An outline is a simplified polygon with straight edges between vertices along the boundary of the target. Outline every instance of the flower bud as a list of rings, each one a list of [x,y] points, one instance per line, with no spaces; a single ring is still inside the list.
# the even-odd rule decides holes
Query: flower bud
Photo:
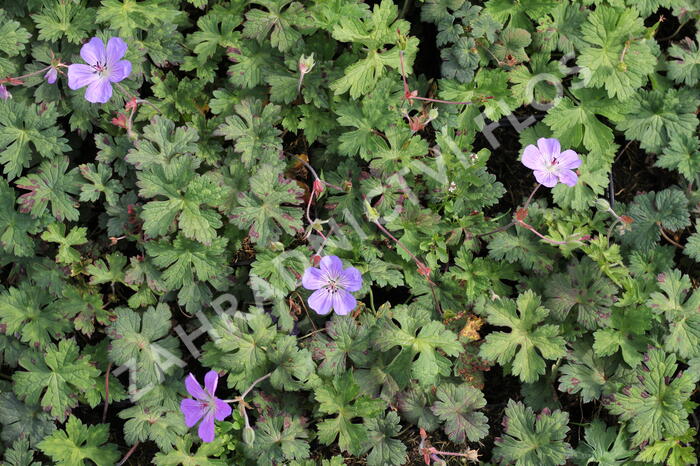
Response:
[[[10,93],[4,85],[0,85],[0,99],[5,100],[12,98],[11,94]]]
[[[301,74],[304,75],[312,71],[312,70],[315,65],[314,56],[313,52],[309,57],[303,55],[300,57],[298,67]]]

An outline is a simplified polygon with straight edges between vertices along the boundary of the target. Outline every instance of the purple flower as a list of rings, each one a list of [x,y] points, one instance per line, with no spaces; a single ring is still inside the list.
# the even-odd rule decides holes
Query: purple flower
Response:
[[[56,82],[58,73],[57,74],[57,69],[53,67],[51,67],[47,72],[44,77],[47,81],[49,84],[53,84]]]
[[[130,75],[132,66],[129,61],[120,59],[126,54],[127,45],[120,37],[109,38],[106,49],[101,39],[94,37],[81,48],[80,55],[87,64],[73,64],[68,67],[68,85],[70,89],[75,90],[88,86],[84,97],[91,103],[105,103],[112,97],[112,83],[120,82]]]
[[[195,399],[183,399],[180,408],[184,416],[187,427],[192,427],[201,420],[198,431],[199,437],[205,442],[209,442],[213,441],[215,432],[214,420],[222,421],[231,414],[232,408],[226,403],[214,396],[217,386],[218,380],[218,376],[217,372],[212,370],[205,375],[205,387],[203,390],[191,372],[185,380],[185,385],[189,393]]]
[[[302,285],[309,290],[315,290],[309,298],[308,303],[311,308],[319,314],[326,315],[333,309],[338,315],[347,315],[356,307],[356,299],[348,292],[354,292],[360,290],[362,286],[362,278],[359,270],[353,267],[343,268],[342,261],[336,256],[324,256],[320,262],[320,268],[310,267],[306,269],[302,278]]]
[[[6,86],[2,85],[0,85],[0,99],[5,100],[12,98],[12,97]]]
[[[561,182],[569,186],[574,186],[577,182],[578,176],[573,170],[579,167],[582,162],[577,153],[572,150],[568,150],[561,152],[560,142],[556,139],[552,138],[539,138],[536,145],[529,145],[525,148],[522,159],[522,163],[527,167],[533,170],[536,180],[543,185],[550,188],[555,186],[557,182]]]

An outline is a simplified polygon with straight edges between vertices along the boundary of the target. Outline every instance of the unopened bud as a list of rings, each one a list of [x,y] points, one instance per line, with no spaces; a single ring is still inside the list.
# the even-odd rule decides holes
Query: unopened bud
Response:
[[[314,55],[313,53],[308,57],[304,55],[300,57],[298,66],[301,74],[304,75],[312,71],[315,65]]]
[[[323,192],[325,188],[323,183],[319,179],[315,179],[313,183],[313,191],[316,196],[320,196],[322,192]]]
[[[0,99],[5,100],[12,98],[12,96],[6,87],[7,86],[1,85],[0,86]]]

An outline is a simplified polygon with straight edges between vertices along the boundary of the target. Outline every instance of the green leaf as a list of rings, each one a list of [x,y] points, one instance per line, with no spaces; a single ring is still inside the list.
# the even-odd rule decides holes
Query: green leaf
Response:
[[[625,465],[633,454],[628,448],[627,436],[624,430],[617,431],[616,426],[607,427],[605,423],[599,419],[596,419],[585,429],[584,440],[579,446],[576,451],[576,457],[581,464],[589,464],[592,462],[602,465],[610,466]]]
[[[95,166],[94,164],[83,164],[79,166],[80,172],[82,176],[91,182],[91,184],[85,183],[81,185],[80,201],[97,201],[103,192],[108,205],[115,205],[118,201],[118,195],[125,190],[119,180],[115,179],[111,179],[113,174],[112,170],[109,166],[99,163]]]
[[[2,50],[3,54],[9,57],[13,57],[19,55],[24,52],[25,46],[29,41],[32,35],[25,28],[21,26],[20,22],[8,18],[5,10],[0,10],[0,50]],[[0,72],[9,71],[0,67]]]
[[[177,289],[191,284],[194,280],[211,281],[218,277],[226,275],[229,270],[226,261],[225,248],[228,240],[224,238],[215,238],[209,247],[179,235],[171,242],[163,240],[156,242],[147,242],[146,247],[147,252],[153,259],[153,263],[158,267],[166,269],[161,276],[167,289]]]
[[[7,334],[19,334],[19,339],[23,342],[34,346],[43,348],[54,339],[59,339],[72,330],[72,326],[55,298],[45,290],[32,284],[28,281],[23,281],[18,288],[12,287],[0,294],[0,322],[5,326]]]
[[[227,140],[235,140],[234,150],[241,154],[243,162],[248,168],[257,161],[274,164],[279,160],[279,155],[282,150],[282,141],[280,137],[281,132],[276,127],[281,120],[281,108],[273,104],[268,104],[263,106],[262,102],[256,99],[245,99],[234,106],[237,115],[228,116],[223,124],[215,131],[215,135],[222,136]]]
[[[39,31],[38,39],[43,40],[47,40],[53,42],[58,42],[64,37],[70,42],[76,44],[80,44],[83,39],[87,37],[90,32],[94,30],[96,10],[87,6],[85,0],[70,2],[57,2],[52,4],[46,3],[39,14],[32,15],[32,18],[36,24]]]
[[[446,328],[442,322],[431,319],[430,311],[422,308],[410,308],[406,306],[400,306],[389,316],[382,319],[377,328],[377,335],[373,338],[376,346],[382,351],[387,351],[397,346],[401,348],[400,352],[395,356],[387,371],[399,382],[399,388],[404,388],[411,378],[417,379],[421,385],[430,385],[436,383],[440,375],[448,375],[451,364],[449,359],[444,356],[458,356],[463,350],[462,345],[458,342],[455,334]]]
[[[643,20],[634,9],[620,9],[604,6],[600,6],[588,15],[587,21],[582,27],[583,37],[587,44],[582,49],[577,63],[582,67],[581,74],[588,85],[605,88],[609,97],[623,101],[633,96],[647,82],[647,76],[653,73],[656,63],[651,40],[643,38],[644,28]]]
[[[368,443],[371,449],[367,457],[367,466],[397,466],[405,464],[407,458],[406,451],[406,446],[399,440],[393,437],[397,436],[401,429],[399,417],[396,412],[390,411],[382,418],[378,417],[367,419],[364,423],[368,430]]]
[[[0,393],[0,423],[2,423],[2,432],[1,437],[3,441],[9,443],[19,439],[28,440],[30,445],[34,446],[41,440],[56,430],[56,426],[51,416],[47,413],[43,411],[39,405],[27,405],[18,400],[12,392]]]
[[[213,439],[215,440],[208,443],[202,442],[197,448],[195,452],[190,451],[193,445],[195,437],[192,435],[184,435],[176,440],[175,449],[167,453],[160,452],[156,453],[152,461],[157,466],[227,466],[227,459],[220,459],[225,447],[226,439],[221,437]],[[212,456],[219,459],[212,459]]]
[[[611,128],[600,120],[597,115],[604,117],[611,121],[616,122],[622,121],[626,113],[626,106],[613,99],[607,98],[602,91],[582,88],[571,92],[580,102],[575,102],[568,97],[564,97],[559,103],[548,111],[544,121],[552,130],[553,136],[559,139],[563,147],[572,148],[582,145],[589,150],[604,154],[608,153],[613,145],[613,132]]]
[[[197,151],[198,131],[188,126],[175,128],[175,123],[167,118],[156,115],[149,124],[143,128],[143,134],[134,143],[134,147],[128,151],[124,159],[140,170],[146,170],[152,168],[159,167],[170,177],[183,176],[177,171],[183,169],[182,165],[171,167],[171,160],[175,159],[182,164],[182,159],[175,157],[178,155],[193,154]]]
[[[700,262],[700,223],[696,222],[696,232],[689,236],[686,243],[684,248],[683,253],[688,256],[695,260],[696,262]]]
[[[695,43],[690,37],[686,37],[678,43],[672,45],[668,51],[669,56],[678,60],[668,60],[668,71],[669,75],[677,84],[691,86],[695,86],[700,80],[700,48],[697,43],[700,43],[700,31],[696,35]]]
[[[13,376],[15,393],[23,399],[30,403],[37,403],[41,397],[41,406],[62,422],[73,408],[78,405],[78,401],[74,393],[87,391],[95,386],[100,371],[92,365],[90,359],[79,356],[79,349],[74,339],[60,341],[58,346],[51,344],[47,345],[45,355],[41,356],[35,353],[25,353],[20,359],[20,364],[26,371],[15,372]]]
[[[660,240],[660,227],[672,231],[678,231],[690,225],[690,221],[688,209],[688,201],[684,193],[679,189],[670,188],[659,192],[653,192],[637,195],[629,208],[627,213],[633,220],[630,231],[625,233],[622,237],[622,242],[642,250],[648,250]]]
[[[574,4],[566,3],[562,3],[553,9],[550,15],[540,17],[536,32],[534,36],[534,42],[537,47],[544,51],[549,51],[558,50],[562,52],[566,55],[572,55],[586,45],[581,32],[581,27],[586,20],[589,11]]]
[[[86,465],[85,460],[89,460],[97,466],[112,466],[121,456],[115,444],[107,443],[109,435],[109,424],[100,424],[93,426],[84,425],[77,417],[70,416],[65,427],[65,431],[59,430],[43,440],[38,444],[38,448],[53,459],[56,465],[71,466],[77,466]]]
[[[21,439],[14,442],[11,447],[4,452],[4,460],[8,466],[41,466],[41,463],[33,461],[34,457],[34,451],[29,448],[29,443],[27,439]]]
[[[126,277],[124,269],[128,259],[119,252],[106,255],[107,264],[101,258],[86,267],[87,274],[91,275],[90,284],[94,285],[108,283],[112,284],[121,283],[125,283]]]
[[[698,310],[700,306],[700,290],[695,290],[690,294],[692,288],[690,278],[677,270],[673,270],[660,274],[658,278],[658,285],[662,292],[653,292],[646,304],[657,314],[663,314],[669,327],[665,327],[664,349],[669,352],[674,352],[682,358],[687,359],[700,355],[700,314]]]
[[[144,198],[167,198],[167,200],[153,200],[144,205],[141,216],[144,220],[143,228],[146,234],[153,237],[166,235],[176,220],[180,230],[185,237],[196,240],[209,246],[217,237],[216,229],[220,228],[223,224],[217,211],[213,207],[221,203],[220,188],[212,177],[195,173],[199,163],[194,157],[182,156],[172,160],[168,167],[156,166],[147,171],[138,173],[139,195]]]
[[[251,457],[257,460],[257,464],[265,466],[272,466],[278,464],[288,464],[289,461],[310,458],[310,446],[308,442],[309,432],[303,427],[302,422],[299,418],[286,416],[270,416],[255,425],[255,439],[251,449]]]
[[[80,183],[78,169],[74,168],[67,172],[69,161],[67,157],[58,157],[50,161],[45,161],[41,163],[36,171],[16,181],[17,187],[29,191],[19,197],[20,212],[29,213],[35,218],[42,217],[46,213],[49,202],[51,204],[51,213],[58,221],[69,220],[76,221],[79,217],[78,204],[70,194],[78,194]]]
[[[80,252],[71,246],[86,244],[87,240],[86,234],[88,229],[83,227],[72,228],[68,234],[65,234],[66,228],[65,224],[61,223],[53,223],[48,226],[46,231],[40,237],[45,241],[57,243],[59,244],[58,252],[56,258],[56,262],[67,264],[78,262],[81,260]]]
[[[228,381],[230,386],[242,391],[246,389],[253,381],[267,373],[269,368],[267,350],[271,348],[277,336],[277,331],[270,316],[259,309],[255,308],[250,310],[250,314],[244,319],[222,315],[213,322],[215,334],[214,343],[215,349],[222,352],[221,359],[217,365],[229,369]],[[207,349],[206,357],[210,351]]]
[[[617,129],[625,132],[625,138],[638,140],[642,149],[655,153],[659,153],[673,140],[683,136],[692,137],[698,124],[698,119],[694,113],[698,105],[698,99],[686,90],[669,89],[665,91],[659,89],[650,91],[641,90],[632,97],[628,115],[625,119],[618,122]]]
[[[232,222],[240,228],[247,228],[251,241],[263,245],[267,245],[272,241],[276,241],[283,231],[290,235],[294,235],[301,232],[303,225],[301,219],[303,212],[299,207],[292,207],[284,204],[299,205],[302,192],[292,180],[285,179],[276,167],[269,165],[261,165],[250,179],[250,193],[240,193],[238,201],[240,206],[232,209]]]
[[[173,372],[172,367],[184,364],[180,359],[179,341],[173,336],[169,335],[171,327],[170,321],[171,314],[167,304],[161,303],[154,307],[150,307],[142,316],[128,309],[117,309],[116,314],[116,320],[107,331],[111,339],[110,360],[119,365],[127,365],[133,374],[138,388],[162,383],[164,375]]]
[[[23,169],[29,167],[34,155],[38,154],[45,158],[49,159],[62,154],[69,150],[66,139],[62,137],[64,133],[59,128],[56,122],[58,115],[54,104],[48,104],[46,110],[41,110],[37,105],[25,104],[11,99],[0,102],[0,161],[4,166],[4,172],[8,179],[13,179],[20,175]]]
[[[496,441],[496,446],[494,450],[494,457],[513,463],[517,466],[553,466],[565,464],[567,459],[572,456],[573,452],[570,445],[564,441],[569,429],[567,425],[569,418],[568,413],[557,410],[553,412],[546,408],[537,417],[531,408],[525,406],[520,402],[509,400],[506,408],[504,421],[505,433],[502,438]]]
[[[614,307],[608,328],[600,329],[594,333],[595,341],[593,347],[597,356],[610,356],[620,351],[625,362],[631,367],[635,367],[642,361],[644,352],[650,342],[644,333],[652,327],[652,316],[650,310],[645,307],[630,307],[622,308]]]
[[[476,411],[486,406],[486,399],[481,391],[467,384],[456,385],[452,384],[439,385],[436,393],[437,399],[432,408],[433,413],[445,423],[444,430],[451,441],[458,443],[464,443],[467,439],[471,442],[476,442],[488,435],[488,420],[485,414]]]
[[[665,464],[671,466],[681,466],[697,464],[698,460],[692,445],[697,438],[697,430],[690,428],[684,434],[667,439],[657,441],[652,444],[645,447],[643,451],[638,454],[635,460],[640,461],[652,462],[658,464]]]
[[[176,409],[168,409],[155,406],[144,407],[143,405],[137,405],[120,411],[118,417],[126,420],[124,427],[124,438],[128,445],[132,445],[137,442],[153,441],[163,453],[167,453],[171,451],[179,439],[186,434],[187,430],[182,413]]]
[[[532,383],[545,373],[545,359],[553,360],[562,357],[566,354],[564,339],[560,335],[560,330],[558,326],[549,324],[541,325],[550,312],[540,305],[540,297],[530,290],[518,296],[517,302],[510,299],[503,299],[488,303],[484,309],[489,323],[493,325],[511,328],[511,332],[492,332],[486,338],[480,349],[479,356],[487,360],[495,361],[502,365],[513,363],[510,372],[519,377],[524,382]]]
[[[610,316],[610,311],[617,288],[608,278],[604,276],[597,265],[590,258],[586,257],[579,262],[575,259],[568,265],[566,274],[558,274],[551,277],[544,293],[547,299],[546,304],[560,320],[564,320],[568,314],[575,310],[577,322],[590,330],[605,326]]]
[[[342,450],[354,455],[360,455],[367,449],[368,435],[368,430],[365,425],[352,422],[354,418],[374,418],[382,413],[385,409],[385,404],[382,400],[374,399],[364,395],[360,395],[360,389],[351,371],[333,378],[332,383],[325,383],[314,389],[315,399],[320,403],[318,409],[323,414],[336,416],[318,422],[318,440],[327,446],[333,443],[338,439],[338,445]]]
[[[297,346],[297,338],[291,335],[277,336],[274,347],[268,353],[268,358],[274,369],[270,378],[270,382],[276,389],[291,391],[301,389],[305,383],[314,372],[315,366],[311,358],[311,352],[307,349],[299,349]]]
[[[523,0],[516,2],[512,2],[508,0],[488,0],[485,5],[486,11],[502,24],[508,23],[511,27],[530,28],[531,24],[530,18],[537,19],[552,10],[558,3],[552,0]]]
[[[687,134],[681,134],[669,141],[668,145],[663,148],[663,152],[653,166],[676,170],[689,181],[694,181],[700,173],[700,139],[695,136],[691,136]]]
[[[334,314],[331,320],[327,321],[325,327],[326,331],[315,335],[311,343],[311,349],[314,359],[322,361],[318,367],[318,374],[322,376],[340,375],[345,372],[349,363],[353,363],[358,366],[366,367],[370,360],[368,353],[370,343],[369,338],[370,329],[366,325],[362,325],[349,316],[341,316]]]
[[[439,426],[440,421],[431,410],[431,405],[434,398],[431,392],[422,391],[419,387],[414,386],[403,392],[399,393],[398,397],[398,406],[403,418],[409,422],[427,431],[433,431]]]
[[[24,257],[31,256],[34,251],[34,239],[30,236],[37,233],[40,229],[39,222],[31,218],[29,215],[17,212],[14,207],[16,202],[14,189],[4,179],[0,181],[0,246],[4,252]]]
[[[334,92],[336,96],[349,91],[351,97],[355,99],[372,91],[380,79],[385,75],[387,66],[399,70],[400,66],[397,29],[405,34],[409,31],[409,23],[404,20],[397,20],[398,14],[398,7],[390,0],[383,0],[380,4],[374,6],[372,13],[364,16],[361,20],[355,17],[341,17],[339,24],[333,28],[332,33],[333,38],[341,42],[350,42],[363,45],[366,51],[366,55],[346,68],[342,77],[331,83],[330,87]],[[411,66],[417,50],[418,39],[410,36],[406,41],[404,51],[406,72],[410,72]],[[388,50],[386,44],[396,45]]]
[[[250,9],[245,15],[246,19],[244,23],[243,33],[245,37],[253,38],[262,43],[270,33],[270,44],[283,52],[287,51],[300,40],[302,35],[295,27],[303,31],[310,28],[313,24],[312,19],[305,10],[302,3],[289,0],[258,0],[253,2],[265,7],[268,11],[255,8]]]
[[[532,54],[529,65],[520,65],[512,69],[509,73],[509,80],[513,83],[512,91],[522,105],[528,105],[536,101],[539,105],[544,105],[552,103],[558,96],[558,89],[556,85],[557,79],[563,78],[563,74],[560,69],[560,64],[556,61],[550,61],[550,54],[543,52]]]
[[[180,11],[167,0],[146,0],[139,2],[128,0],[102,0],[101,5],[98,9],[96,20],[98,23],[107,24],[109,28],[118,31],[120,37],[124,39],[134,37],[138,29],[148,31],[154,26],[173,23],[177,24],[184,20],[186,16],[184,11]]]
[[[620,420],[626,423],[627,429],[634,434],[631,440],[635,446],[647,441],[652,442],[673,436],[683,435],[690,427],[687,419],[688,413],[684,404],[694,389],[698,380],[698,376],[688,372],[676,374],[678,366],[674,354],[667,355],[661,350],[654,349],[648,353],[648,360],[639,367],[636,372],[637,378],[633,384],[615,395],[615,401],[609,404],[608,408],[611,413],[620,416]]]
[[[622,376],[626,375],[624,367],[619,363],[619,358],[611,358],[599,357],[595,354],[589,338],[573,343],[573,350],[567,354],[567,362],[559,370],[560,374],[558,390],[571,394],[579,394],[585,403],[599,399],[604,395],[611,395],[617,391],[621,382],[625,380]],[[596,338],[596,344],[600,341]]]

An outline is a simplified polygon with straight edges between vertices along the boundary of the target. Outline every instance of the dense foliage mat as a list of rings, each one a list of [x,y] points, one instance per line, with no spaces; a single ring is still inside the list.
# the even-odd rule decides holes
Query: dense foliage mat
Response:
[[[697,133],[700,98],[700,7],[695,0],[30,0],[0,2],[0,451],[3,465],[316,465],[488,464],[545,465],[697,464],[698,386],[700,375],[700,140]]]

